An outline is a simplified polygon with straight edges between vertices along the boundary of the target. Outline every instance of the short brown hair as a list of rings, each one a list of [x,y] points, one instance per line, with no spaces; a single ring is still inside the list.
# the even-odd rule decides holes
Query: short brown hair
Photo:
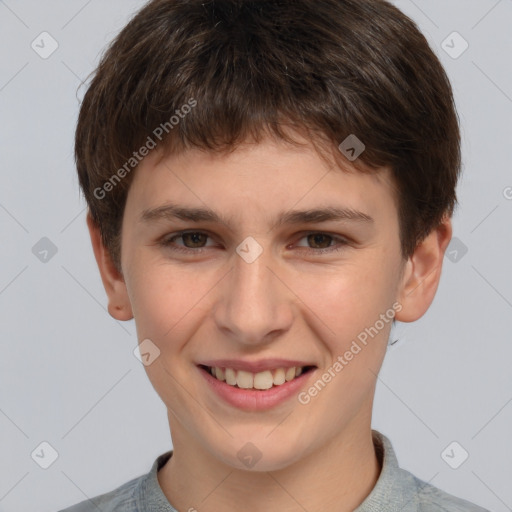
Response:
[[[448,215],[452,215],[457,201],[455,189],[461,166],[459,126],[451,86],[443,67],[414,22],[386,0],[151,0],[137,13],[106,50],[85,95],[79,115],[75,141],[75,154],[80,184],[93,219],[116,266],[120,270],[120,232],[126,197],[133,175],[125,162],[136,168],[133,155],[159,126],[163,127],[161,141],[164,146],[182,150],[195,147],[215,151],[231,150],[250,137],[258,142],[265,133],[289,141],[283,126],[292,126],[336,147],[352,133],[365,144],[365,150],[353,164],[363,172],[390,165],[397,194],[402,256],[408,258],[417,244]],[[196,103],[174,124],[169,120],[192,102]]]

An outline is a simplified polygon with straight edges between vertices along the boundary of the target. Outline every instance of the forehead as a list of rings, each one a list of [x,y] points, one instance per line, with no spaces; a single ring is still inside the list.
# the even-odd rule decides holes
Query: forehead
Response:
[[[139,217],[163,207],[169,203],[214,212],[223,212],[223,219],[240,219],[244,216],[257,216],[271,222],[278,220],[274,215],[282,211],[331,206],[373,217],[382,217],[386,211],[396,217],[395,189],[389,168],[383,168],[366,174],[356,169],[348,161],[341,167],[331,158],[323,158],[311,144],[299,147],[271,139],[256,143],[245,143],[228,153],[219,153],[191,148],[175,154],[156,150],[145,158],[137,169],[128,195],[127,209],[135,208]]]

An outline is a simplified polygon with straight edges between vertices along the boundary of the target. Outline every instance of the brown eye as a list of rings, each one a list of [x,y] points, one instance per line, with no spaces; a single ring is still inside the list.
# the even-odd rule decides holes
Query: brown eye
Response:
[[[311,234],[307,236],[308,242],[312,244],[312,248],[323,249],[329,247],[333,239],[333,237],[329,235],[321,233],[314,233],[316,234]]]
[[[312,232],[310,233],[305,233],[303,237],[298,242],[305,240],[305,243],[298,243],[296,246],[300,252],[306,252],[311,255],[335,252],[344,250],[349,245],[349,241],[343,237],[321,232]]]
[[[206,234],[199,232],[188,232],[190,233],[185,233],[174,238],[182,238],[185,245],[189,248],[199,248],[204,246],[208,237]]]
[[[208,240],[212,238],[207,233],[201,232],[180,232],[164,238],[159,242],[161,246],[173,251],[194,254],[200,253],[212,246],[212,244],[208,245]],[[179,242],[181,238],[181,243]]]

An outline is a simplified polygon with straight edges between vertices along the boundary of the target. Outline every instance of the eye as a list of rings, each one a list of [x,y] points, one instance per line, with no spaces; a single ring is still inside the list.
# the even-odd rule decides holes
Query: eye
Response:
[[[321,232],[312,232],[304,235],[300,240],[306,240],[308,245],[309,244],[314,247],[307,247],[305,251],[312,253],[324,253],[340,251],[349,243],[345,238]],[[334,246],[330,244],[337,241],[339,243]],[[303,247],[305,246],[298,245],[298,247]]]
[[[207,233],[196,231],[191,231],[189,232],[181,232],[161,240],[160,243],[162,246],[167,247],[174,251],[183,252],[190,252],[199,253],[203,251],[206,241],[210,237]],[[184,246],[176,245],[175,240],[182,239]]]
[[[173,251],[179,252],[199,254],[209,247],[215,247],[215,245],[207,245],[207,240],[212,237],[207,233],[199,231],[183,231],[164,238],[158,244]],[[305,234],[299,240],[306,240],[306,246],[295,243],[295,247],[298,247],[300,252],[306,251],[312,255],[340,251],[349,244],[348,240],[342,237],[320,232],[311,232]],[[180,238],[183,243],[182,245],[176,243]],[[293,244],[286,248],[294,248]]]

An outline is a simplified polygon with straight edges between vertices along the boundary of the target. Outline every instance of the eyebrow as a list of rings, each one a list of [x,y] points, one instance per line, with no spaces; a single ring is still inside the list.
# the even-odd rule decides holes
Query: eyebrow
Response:
[[[293,210],[281,212],[275,221],[272,229],[284,225],[290,225],[316,223],[331,221],[347,221],[369,223],[373,223],[374,219],[366,213],[349,208],[343,208],[332,206],[303,210]],[[161,220],[180,220],[192,222],[207,222],[223,224],[230,227],[232,218],[227,218],[220,215],[211,209],[205,208],[186,207],[168,203],[159,207],[144,210],[140,217],[140,221],[145,222],[149,222]]]

